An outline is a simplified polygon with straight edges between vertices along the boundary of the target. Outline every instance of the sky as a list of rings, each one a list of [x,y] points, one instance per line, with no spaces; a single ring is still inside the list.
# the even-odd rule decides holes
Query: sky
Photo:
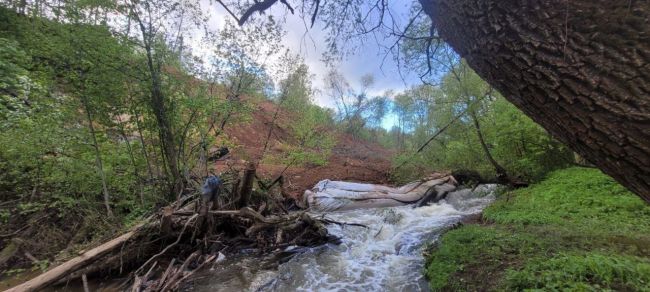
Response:
[[[388,58],[373,39],[361,46],[349,56],[339,62],[337,67],[353,88],[357,89],[361,87],[360,80],[363,75],[372,74],[375,79],[375,83],[369,90],[369,96],[381,95],[387,90],[391,89],[397,92],[402,91],[407,85],[397,72],[397,65],[390,54]],[[308,31],[310,38],[305,38],[305,29],[301,19],[297,16],[288,15],[285,27],[287,31],[286,44],[291,50],[303,56],[310,69],[315,75],[313,82],[316,88],[324,89],[324,77],[328,70],[325,63],[321,60],[325,41],[326,34],[318,23],[312,29]],[[325,94],[323,93],[316,97],[316,103],[322,106],[335,107],[334,102]]]
[[[375,84],[368,89],[368,96],[378,96],[389,90],[399,92],[420,82],[417,76],[403,72],[400,77],[397,65],[391,55],[386,56],[377,42],[387,46],[391,40],[370,40],[358,46],[356,50],[336,64],[338,70],[346,79],[353,89],[359,90],[361,77],[368,74],[374,75]],[[284,6],[278,4],[273,7],[270,12],[276,19],[285,19],[283,26],[286,31],[286,35],[283,39],[283,45],[294,53],[298,54],[303,57],[311,72],[314,76],[312,83],[317,90],[313,101],[320,106],[336,109],[336,102],[326,93],[324,78],[329,69],[322,60],[322,56],[325,45],[326,32],[318,21],[310,30],[296,10],[296,15],[291,15]],[[207,0],[202,0],[201,4],[203,11],[208,17],[208,25],[209,29],[216,31],[223,27],[226,19],[233,20],[221,5]],[[394,3],[391,9],[397,18],[407,22],[410,1],[389,1]],[[381,125],[388,130],[396,123],[394,115],[388,115]],[[195,53],[208,52],[212,50],[196,43],[191,46]]]

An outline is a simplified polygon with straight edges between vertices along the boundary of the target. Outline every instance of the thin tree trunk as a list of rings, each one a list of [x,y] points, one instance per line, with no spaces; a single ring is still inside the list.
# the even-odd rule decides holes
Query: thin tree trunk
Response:
[[[174,135],[169,117],[167,115],[167,111],[165,99],[162,89],[160,64],[158,60],[154,60],[153,45],[154,37],[151,33],[151,26],[150,22],[148,31],[141,18],[136,14],[135,15],[141,30],[147,61],[147,66],[150,74],[151,86],[150,104],[157,122],[161,148],[164,160],[172,180],[170,184],[171,188],[171,195],[179,194],[182,187],[181,174],[178,165],[177,152]]]
[[[285,99],[281,99],[272,118],[271,122],[263,148],[260,156],[257,161],[257,166],[259,166],[259,164],[264,158],[264,157],[269,145],[273,131],[276,126],[276,121],[280,110],[283,103]]]
[[[160,141],[165,158],[166,164],[172,178],[172,192],[175,193],[179,192],[181,181],[181,174],[178,166],[177,153],[175,145],[174,136],[169,119],[166,111],[163,93],[162,93],[160,76],[158,71],[153,68],[153,60],[150,52],[148,52],[148,61],[151,72],[152,83],[151,96],[151,105],[158,124]]]
[[[96,165],[99,176],[100,175],[103,191],[103,195],[104,203],[108,216],[111,217],[113,216],[112,211],[110,205],[110,197],[107,186],[105,175],[103,168],[103,162],[102,164],[101,154],[97,140],[95,130],[93,124],[92,117],[89,106],[85,97],[81,98],[86,113],[88,125],[92,138],[96,161]]]
[[[135,177],[137,185],[138,183],[139,193],[139,197],[141,202],[141,206],[145,204],[144,195],[144,183],[139,171],[131,145],[125,130],[124,128],[124,124],[119,116],[118,117],[119,127],[119,131],[125,142],[127,146],[127,150],[133,167],[133,174]]]
[[[87,275],[85,274],[82,275],[82,280],[84,292],[90,292],[88,281],[87,279]]]
[[[36,200],[36,197],[39,191],[38,190],[40,184],[42,172],[42,167],[44,163],[43,159],[43,155],[39,155],[39,162],[37,168],[36,177],[34,181],[34,187],[33,187],[31,195],[28,202],[32,202]]]
[[[647,38],[650,33],[650,1],[572,0],[559,1],[543,0],[535,1],[513,0],[419,0],[440,36],[454,48],[480,76],[497,89],[511,102],[570,148],[588,160],[645,200],[650,204],[650,102],[650,43]]]
[[[146,146],[141,124],[140,123],[140,117],[138,112],[135,108],[135,105],[131,110],[135,118],[135,121],[139,137],[141,144],[142,151],[147,165],[148,174],[149,176],[149,180],[153,180],[154,177],[150,159]],[[131,102],[133,102],[132,99]]]
[[[193,110],[191,113],[189,118],[187,122],[184,126],[179,139],[177,154],[177,161],[188,161],[188,157],[191,153],[191,148],[189,153],[185,153],[187,152],[185,148],[187,137],[188,139],[190,129],[192,124],[196,118],[197,114],[198,114],[198,110]],[[189,172],[191,167],[187,162],[183,164],[183,174],[186,180],[189,180],[189,176],[190,176]]]
[[[469,111],[476,133],[478,138],[481,146],[486,157],[495,170],[497,176],[497,180],[501,183],[509,183],[510,181],[509,177],[504,167],[503,167],[495,160],[490,151],[486,143],[483,135],[481,130],[480,123],[476,114],[473,110]]]
[[[207,133],[203,133],[205,134],[201,134],[200,144],[201,142],[200,148],[201,148],[199,156],[199,164],[203,169],[201,172],[202,175],[206,177],[209,175],[208,168],[208,158],[207,160],[208,152],[206,138],[207,137]]]

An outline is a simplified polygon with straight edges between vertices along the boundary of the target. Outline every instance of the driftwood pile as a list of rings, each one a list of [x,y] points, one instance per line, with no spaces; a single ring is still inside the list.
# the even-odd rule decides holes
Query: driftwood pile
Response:
[[[329,235],[324,225],[331,223],[341,223],[321,218],[314,218],[303,212],[288,213],[276,199],[261,199],[259,194],[255,195],[252,187],[256,168],[251,164],[244,172],[243,177],[235,176],[225,193],[226,202],[204,202],[197,195],[181,197],[176,203],[164,208],[127,232],[90,250],[83,252],[79,255],[8,291],[36,291],[50,285],[60,284],[73,280],[83,279],[85,285],[87,276],[118,275],[130,270],[129,281],[123,284],[122,289],[133,291],[164,291],[177,290],[182,282],[204,266],[213,263],[220,256],[245,250],[256,250],[260,252],[268,252],[290,246],[311,246],[339,240]],[[230,210],[226,210],[225,206],[232,206]]]

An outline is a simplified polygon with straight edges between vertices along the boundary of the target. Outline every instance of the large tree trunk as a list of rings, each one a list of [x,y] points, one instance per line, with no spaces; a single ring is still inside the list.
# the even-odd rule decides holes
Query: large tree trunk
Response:
[[[505,97],[565,144],[648,202],[650,196],[650,1],[572,0],[557,1],[545,0],[534,1],[516,0],[420,0],[425,11],[431,18],[440,36],[458,52],[478,74],[501,92]]]

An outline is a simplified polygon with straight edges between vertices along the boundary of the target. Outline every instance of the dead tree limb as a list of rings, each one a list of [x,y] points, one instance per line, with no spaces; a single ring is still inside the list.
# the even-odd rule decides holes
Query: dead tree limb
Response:
[[[239,203],[239,207],[245,207],[249,204],[255,177],[256,167],[255,163],[249,162],[245,171],[241,185]]]
[[[166,285],[161,289],[162,292],[170,290],[173,287],[177,284],[177,280],[179,280],[180,275],[182,275],[184,270],[186,269],[189,264],[194,258],[198,256],[198,252],[194,252],[186,259],[176,273],[173,274]]]
[[[176,245],[180,242],[183,235],[187,227],[193,220],[195,218],[199,215],[195,214],[186,221],[184,225],[175,242],[169,245],[160,252],[152,257],[147,261],[137,270],[135,272],[136,275],[143,270],[143,268],[163,254]]]
[[[176,261],[175,257],[174,259],[173,257],[167,268],[160,279],[154,290],[155,291],[161,290],[166,280],[170,274]]]
[[[88,251],[79,256],[72,259],[36,277],[24,283],[14,287],[6,291],[7,292],[38,291],[61,278],[93,262],[102,256],[110,252],[119,247],[133,237],[141,226],[141,224],[132,230],[110,241]]]
[[[82,280],[84,291],[85,292],[90,292],[90,291],[87,278],[86,274],[83,274],[82,276]]]

